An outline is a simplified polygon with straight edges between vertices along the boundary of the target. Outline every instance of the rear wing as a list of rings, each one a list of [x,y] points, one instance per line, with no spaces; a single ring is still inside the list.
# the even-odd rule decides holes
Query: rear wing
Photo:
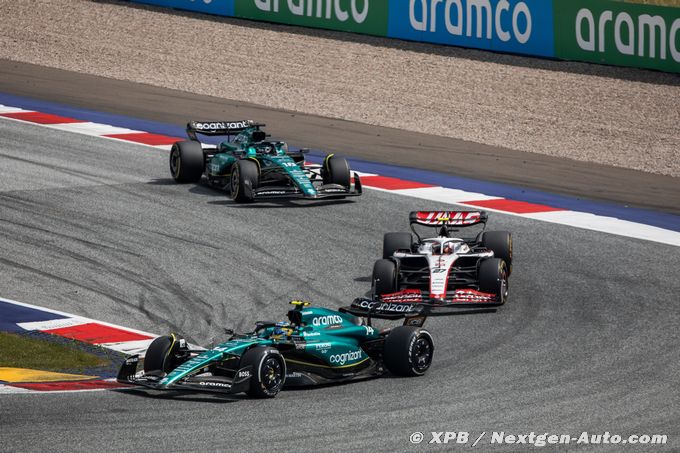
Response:
[[[378,297],[374,298],[356,298],[350,306],[340,308],[339,312],[348,313],[360,317],[366,318],[370,327],[372,318],[391,320],[404,319],[404,325],[416,326],[421,327],[428,316],[448,316],[496,312],[496,307],[473,307],[452,303],[436,301],[418,301],[414,298],[404,298],[400,301]]]
[[[481,223],[484,224],[488,221],[488,214],[484,211],[414,211],[410,213],[410,223],[426,226],[454,226],[463,227],[476,225]]]
[[[226,136],[235,135],[250,128],[256,128],[258,131],[260,127],[264,127],[265,124],[256,123],[251,120],[239,120],[235,121],[190,121],[187,125],[187,134],[190,139],[197,141],[196,133],[208,136]]]
[[[460,211],[414,211],[410,213],[409,219],[411,228],[414,233],[420,240],[420,236],[414,227],[418,225],[429,227],[439,228],[441,236],[448,236],[448,231],[454,231],[458,228],[463,227],[468,227],[481,224],[485,229],[488,219],[488,215],[485,211],[477,210],[462,210]]]

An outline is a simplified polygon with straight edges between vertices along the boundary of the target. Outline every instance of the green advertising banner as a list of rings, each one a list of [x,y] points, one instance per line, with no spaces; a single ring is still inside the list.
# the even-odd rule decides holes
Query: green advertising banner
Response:
[[[639,67],[671,72],[680,72],[680,8],[663,7],[606,0],[554,0],[554,14],[555,48],[557,58],[615,65]]]
[[[242,18],[310,27],[353,32],[382,36],[387,36],[388,20],[388,0],[238,0],[235,5],[235,16]]]

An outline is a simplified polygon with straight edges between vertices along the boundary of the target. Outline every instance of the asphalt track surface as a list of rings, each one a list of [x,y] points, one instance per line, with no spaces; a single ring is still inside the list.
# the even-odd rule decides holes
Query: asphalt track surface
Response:
[[[680,184],[678,178],[525,152],[433,135],[422,134],[275,109],[247,103],[105,78],[0,59],[0,92],[4,92],[72,106],[184,126],[189,119],[207,120],[248,118],[267,123],[267,131],[278,137],[283,137],[295,146],[308,147],[373,161],[508,184],[536,190],[680,214]]]
[[[496,313],[427,321],[436,343],[435,360],[426,377],[408,379],[388,378],[306,390],[284,391],[274,400],[227,399],[209,396],[151,395],[136,391],[2,395],[0,441],[4,451],[249,451],[273,448],[298,451],[400,451],[414,449],[407,438],[413,431],[469,431],[472,437],[485,431],[569,433],[596,432],[668,434],[670,444],[652,451],[677,450],[680,415],[677,377],[680,372],[680,311],[678,307],[680,254],[675,247],[492,213],[489,228],[513,231],[516,255],[509,302]],[[445,206],[369,189],[359,200],[344,202],[290,202],[235,205],[222,193],[196,185],[177,185],[168,178],[167,152],[0,119],[0,285],[2,296],[152,332],[180,331],[193,341],[206,346],[224,338],[223,327],[249,328],[256,319],[282,319],[292,298],[304,298],[334,309],[368,290],[372,261],[379,256],[383,232],[406,229],[408,211]],[[522,451],[525,447],[504,445],[499,451]],[[482,452],[493,447],[482,443]]]

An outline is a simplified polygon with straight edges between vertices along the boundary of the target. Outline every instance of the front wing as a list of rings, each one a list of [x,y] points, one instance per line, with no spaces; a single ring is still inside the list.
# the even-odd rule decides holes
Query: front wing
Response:
[[[252,371],[250,366],[239,369],[235,374],[234,379],[220,376],[209,376],[205,377],[197,376],[193,376],[184,378],[171,384],[161,384],[166,374],[162,372],[142,373],[137,373],[137,365],[139,361],[139,356],[135,355],[126,359],[120,369],[116,380],[121,383],[133,385],[161,391],[178,391],[205,392],[227,394],[233,394],[243,392],[249,390],[251,375]]]
[[[354,177],[354,187],[346,187],[336,184],[328,184],[316,187],[316,195],[307,195],[297,186],[288,187],[290,186],[270,186],[254,189],[246,184],[245,191],[251,195],[254,200],[273,199],[313,199],[340,198],[358,196],[362,195],[363,191],[360,177],[355,172]]]

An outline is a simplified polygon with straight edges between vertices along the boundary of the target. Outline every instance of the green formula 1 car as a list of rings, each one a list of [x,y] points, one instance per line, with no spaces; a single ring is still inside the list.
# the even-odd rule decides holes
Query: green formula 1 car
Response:
[[[401,376],[419,376],[424,374],[430,366],[433,358],[434,344],[431,334],[422,328],[427,316],[433,316],[493,311],[493,308],[455,309],[451,305],[437,304],[389,302],[381,300],[356,299],[351,306],[342,308],[338,311],[317,307],[310,307],[308,302],[293,301],[294,308],[288,312],[288,323],[258,322],[254,331],[246,334],[233,334],[229,340],[211,349],[203,350],[192,350],[185,340],[175,335],[159,337],[152,342],[146,353],[142,372],[137,372],[139,356],[131,356],[123,363],[117,378],[119,382],[138,385],[157,390],[207,391],[230,394],[244,392],[253,397],[275,397],[284,386],[306,386],[381,376],[387,372]],[[371,318],[404,319],[404,324],[390,329],[379,330],[371,326]]]
[[[169,160],[171,176],[179,183],[195,183],[204,178],[210,186],[229,191],[233,200],[237,202],[250,202],[261,199],[294,198],[316,199],[325,198],[342,198],[362,195],[361,179],[354,173],[354,182],[346,159],[331,154],[325,157],[322,165],[306,163],[304,156],[306,150],[291,152],[285,142],[268,140],[268,135],[260,128],[265,125],[247,121],[215,122],[191,121],[187,126],[187,134],[190,140],[177,142],[172,146]],[[209,136],[223,136],[227,139],[216,145],[207,145],[199,141],[198,134]]]

